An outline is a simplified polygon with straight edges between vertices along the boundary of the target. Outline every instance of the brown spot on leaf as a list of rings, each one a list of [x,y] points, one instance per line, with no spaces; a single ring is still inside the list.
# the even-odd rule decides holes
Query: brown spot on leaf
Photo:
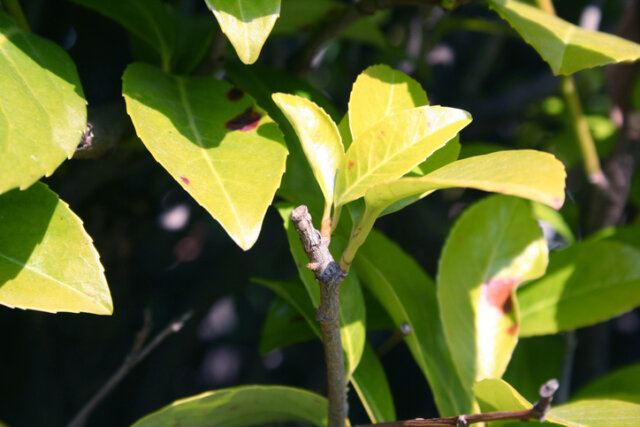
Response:
[[[241,90],[237,88],[233,88],[228,91],[226,95],[229,100],[234,102],[240,100],[244,96],[244,92]]]
[[[488,303],[502,311],[504,313],[509,313],[513,308],[511,297],[511,290],[520,282],[520,278],[507,277],[505,278],[493,278],[483,285],[486,287],[485,297]]]
[[[349,161],[347,167],[347,169],[352,169],[354,165],[354,162],[353,161]]]
[[[187,178],[183,176],[180,176],[180,179],[184,184],[189,185],[190,185],[190,180]]]
[[[231,411],[235,411],[239,408],[238,405],[233,405],[228,409]]]
[[[252,130],[256,128],[262,116],[259,112],[253,110],[253,107],[249,107],[240,114],[230,120],[226,122],[225,127],[231,130],[248,131]]]
[[[507,332],[509,335],[513,335],[517,334],[519,327],[518,323],[514,323],[513,325],[508,328]]]

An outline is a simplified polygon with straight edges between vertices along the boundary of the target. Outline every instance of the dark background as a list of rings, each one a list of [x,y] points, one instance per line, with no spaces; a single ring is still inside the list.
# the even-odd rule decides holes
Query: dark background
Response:
[[[113,317],[78,314],[52,314],[0,308],[3,341],[0,352],[0,419],[11,426],[64,426],[118,368],[131,348],[137,331],[142,327],[145,308],[150,310],[153,322],[152,336],[185,311],[194,310],[194,316],[179,334],[169,337],[102,402],[86,424],[93,426],[125,426],[174,400],[212,389],[245,384],[283,384],[323,391],[324,365],[321,345],[316,340],[261,355],[258,350],[262,324],[274,294],[251,281],[252,276],[286,280],[296,274],[279,216],[273,207],[268,210],[258,243],[246,253],[237,247],[205,210],[194,202],[134,137],[124,112],[120,75],[133,59],[126,30],[99,14],[65,1],[23,1],[33,32],[61,44],[76,62],[90,108],[115,110],[113,128],[125,132],[115,148],[99,159],[66,161],[47,182],[82,219],[101,257],[115,306]],[[379,20],[390,45],[383,49],[341,38],[331,43],[322,64],[308,79],[332,100],[341,114],[345,112],[351,84],[366,66],[383,62],[409,73],[424,85],[432,103],[468,109],[475,120],[462,134],[463,147],[474,142],[491,142],[506,146],[554,149],[546,143],[567,127],[563,117],[545,113],[543,99],[557,94],[557,81],[535,51],[517,38],[486,8],[470,3],[451,14],[427,7],[394,9]],[[378,228],[404,247],[433,277],[440,249],[456,214],[483,194],[470,191],[445,191],[378,222]],[[590,354],[590,329],[579,331],[572,387],[577,387],[602,373],[640,359],[639,319],[637,311],[607,323],[598,358]],[[427,383],[405,346],[399,345],[382,358],[392,389],[399,419],[437,416]],[[583,216],[589,192],[578,164],[574,164],[569,177],[569,196],[564,210],[577,236],[584,236]],[[589,70],[576,75],[588,111],[606,116],[609,106],[602,70]],[[604,7],[601,30],[613,32],[626,2],[557,1],[559,16],[576,23],[584,7],[591,3]],[[293,52],[309,34],[269,38],[258,64],[287,69],[288,52]],[[202,0],[173,2],[190,14],[209,14]],[[352,423],[365,422],[366,416],[353,391],[351,395]],[[472,19],[487,19],[499,32],[469,31]],[[166,229],[166,215],[186,215],[185,224],[174,230]],[[392,332],[378,330],[368,336],[375,346],[380,345]],[[604,153],[616,135],[599,142]],[[575,141],[568,139],[569,158],[576,153]],[[236,62],[236,56],[228,47],[225,61]],[[636,207],[628,208],[628,219],[635,218]]]

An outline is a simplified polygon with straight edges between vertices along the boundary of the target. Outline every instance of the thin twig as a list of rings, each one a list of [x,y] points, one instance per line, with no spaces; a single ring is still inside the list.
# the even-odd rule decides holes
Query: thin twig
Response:
[[[291,220],[300,238],[303,247],[310,261],[308,267],[313,271],[320,286],[321,301],[316,313],[316,319],[321,326],[327,371],[327,379],[329,408],[328,427],[344,427],[347,414],[346,387],[344,359],[340,333],[339,300],[339,288],[346,274],[337,264],[329,251],[329,239],[323,236],[313,226],[311,217],[306,206],[302,205],[292,211]]]
[[[132,350],[126,357],[124,361],[120,367],[98,391],[92,398],[78,413],[68,425],[68,427],[82,427],[90,414],[97,406],[126,376],[129,372],[164,340],[169,336],[178,332],[182,329],[184,325],[194,314],[191,310],[182,315],[179,319],[172,322],[149,342],[144,348],[142,346],[150,330],[150,316],[145,311],[145,322],[142,328],[136,336]]]
[[[376,355],[380,358],[398,344],[404,340],[404,338],[410,334],[412,330],[409,323],[404,322],[400,326],[380,347],[376,349]]]
[[[412,426],[467,426],[475,423],[491,421],[514,420],[528,421],[532,419],[544,421],[554,394],[559,387],[558,381],[553,379],[546,382],[540,389],[540,400],[530,409],[526,410],[504,411],[489,412],[477,414],[461,415],[452,417],[425,419],[419,419],[360,425],[360,427],[389,427]]]

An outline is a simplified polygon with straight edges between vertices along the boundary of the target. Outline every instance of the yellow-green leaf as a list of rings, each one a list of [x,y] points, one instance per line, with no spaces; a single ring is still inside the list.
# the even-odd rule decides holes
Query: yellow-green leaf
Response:
[[[550,66],[554,74],[571,74],[583,69],[619,62],[634,61],[640,59],[640,45],[610,34],[586,30],[547,13],[538,8],[516,0],[489,0],[490,6],[518,32],[527,43],[531,44],[542,57]]]
[[[83,228],[82,222],[57,195],[42,183],[37,183],[24,191],[14,190],[0,196],[0,304],[13,307],[51,312],[82,312],[98,314],[112,314],[113,308],[110,294],[97,253],[90,237]]]
[[[276,124],[259,108],[251,97],[226,82],[207,77],[183,77],[171,75],[146,64],[134,63],[127,68],[123,77],[123,90],[128,110],[138,135],[153,155],[187,192],[217,219],[234,241],[243,249],[248,250],[257,239],[265,213],[279,185],[284,170],[287,153],[282,134]]]
[[[335,205],[339,206],[363,196],[372,186],[386,181],[399,178],[421,163],[431,154],[452,138],[472,120],[470,114],[460,109],[436,106],[424,106],[393,113],[369,128],[353,141],[346,153],[342,164],[338,172],[335,193]]]
[[[342,145],[341,138],[336,125],[324,110],[311,101],[299,96],[277,93],[272,96],[274,101],[284,114],[297,134],[311,168],[325,198],[325,204],[329,205],[333,202],[335,178],[338,168],[344,156],[344,149]]]
[[[251,64],[255,62],[280,13],[280,0],[206,0],[207,4],[214,14],[222,30],[226,34],[242,62],[246,64]]]
[[[286,421],[294,421],[310,423],[317,426],[327,426],[327,401],[325,397],[306,390],[286,386],[250,385],[212,391],[179,400],[137,421],[134,427],[172,427],[178,425],[185,427],[207,426],[214,427],[239,427],[268,424]]]
[[[590,400],[581,400],[564,404],[551,408],[548,413],[547,420],[570,427],[627,427],[640,425],[640,404],[626,401],[611,399],[594,399]]]
[[[492,196],[475,204],[460,217],[448,236],[441,255],[437,279],[438,299],[446,338],[458,372],[464,384],[470,386],[481,378],[502,377],[517,341],[519,322],[518,307],[514,295],[516,287],[523,282],[539,277],[544,273],[547,263],[548,249],[539,227],[532,214],[530,204],[524,200],[503,196]]]
[[[392,113],[429,104],[426,93],[418,82],[400,71],[394,70],[386,65],[374,65],[363,71],[356,80],[351,91],[349,102],[349,121],[352,138],[356,139],[367,129]]]
[[[86,127],[86,103],[79,78],[74,63],[63,49],[51,42],[21,29],[9,16],[0,10],[0,194],[14,188],[26,189],[43,176],[49,176],[66,159],[72,156]]]

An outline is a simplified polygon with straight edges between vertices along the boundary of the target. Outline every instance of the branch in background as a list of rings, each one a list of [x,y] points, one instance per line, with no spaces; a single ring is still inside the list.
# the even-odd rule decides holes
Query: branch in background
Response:
[[[84,407],[80,411],[69,424],[68,427],[82,427],[90,414],[98,405],[122,380],[129,372],[164,340],[171,335],[180,331],[184,325],[192,316],[194,312],[190,311],[185,313],[177,320],[172,322],[163,330],[148,344],[143,349],[143,345],[151,329],[151,317],[149,312],[145,310],[145,320],[143,326],[136,336],[131,352],[129,353],[120,367]]]
[[[328,41],[338,36],[358,20],[363,17],[372,15],[379,11],[393,7],[404,6],[416,6],[430,4],[437,5],[441,5],[441,0],[361,0],[351,4],[345,8],[341,15],[327,22],[322,23],[315,31],[304,45],[300,49],[293,61],[295,70],[297,74],[303,76],[312,70],[314,60],[319,53]],[[450,8],[452,9],[462,4],[470,2],[472,0],[451,0]]]
[[[390,427],[413,426],[451,426],[464,427],[476,423],[492,421],[514,420],[526,421],[534,419],[543,422],[549,409],[554,394],[559,387],[558,381],[553,379],[546,382],[540,389],[540,399],[531,409],[527,410],[489,412],[477,414],[463,415],[443,418],[419,419],[362,425],[359,427]]]
[[[329,427],[344,427],[347,414],[346,387],[343,349],[340,334],[339,301],[339,288],[346,274],[334,260],[329,250],[329,239],[321,236],[320,232],[313,227],[312,220],[306,206],[302,205],[292,211],[291,219],[296,231],[300,237],[304,249],[310,261],[307,267],[313,271],[320,286],[321,301],[316,313],[316,319],[321,326],[327,369],[327,378],[329,409]]]
[[[400,326],[380,347],[376,349],[376,355],[380,358],[398,344],[403,341],[405,337],[411,333],[412,329],[409,323],[403,322]]]

